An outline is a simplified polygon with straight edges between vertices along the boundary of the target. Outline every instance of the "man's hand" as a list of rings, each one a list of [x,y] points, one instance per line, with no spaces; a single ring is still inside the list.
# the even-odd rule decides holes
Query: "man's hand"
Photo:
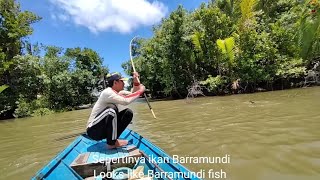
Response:
[[[142,84],[139,85],[139,90],[143,93],[145,90],[145,86]]]
[[[133,75],[133,83],[137,85],[140,84],[138,80],[139,76],[139,73],[138,72],[134,72]]]

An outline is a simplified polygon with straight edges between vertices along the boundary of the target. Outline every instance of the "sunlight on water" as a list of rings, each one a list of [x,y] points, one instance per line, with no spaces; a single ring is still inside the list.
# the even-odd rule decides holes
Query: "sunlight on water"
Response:
[[[199,164],[189,163],[183,165],[196,172],[202,170],[207,172],[211,169],[218,171],[222,169],[227,175],[227,179],[238,180],[247,180],[252,179],[267,180],[271,179],[288,180],[302,179],[307,180],[320,180],[320,91],[319,87],[312,88],[220,97],[212,97],[196,98],[191,101],[181,100],[151,102],[158,119],[154,119],[145,103],[137,103],[131,106],[135,111],[134,123],[130,127],[163,149],[172,156],[187,157],[214,157],[230,155],[230,164],[209,164],[203,163]],[[59,152],[75,139],[76,135],[84,130],[90,110],[82,110],[51,115],[39,118],[29,118],[4,121],[0,121],[0,152],[0,173],[2,179],[28,179]]]

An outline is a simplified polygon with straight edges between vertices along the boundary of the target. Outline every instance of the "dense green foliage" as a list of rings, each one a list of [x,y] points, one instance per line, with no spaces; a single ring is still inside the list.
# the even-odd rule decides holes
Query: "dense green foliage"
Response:
[[[186,97],[188,88],[195,80],[199,80],[207,87],[208,91],[214,94],[249,92],[295,87],[300,86],[305,76],[307,70],[311,68],[320,58],[320,5],[318,0],[305,1],[291,0],[220,0],[201,5],[198,9],[188,13],[181,5],[158,25],[154,29],[154,36],[149,39],[140,39],[134,42],[134,59],[138,71],[141,75],[141,80],[151,92],[153,97]],[[127,73],[131,74],[131,67],[129,62],[122,64]]]
[[[18,4],[11,0],[0,0],[0,36],[1,34],[0,44],[0,118],[21,117],[47,114],[56,111],[60,111],[69,110],[83,104],[93,103],[93,98],[92,91],[97,88],[101,88],[98,83],[101,76],[108,73],[108,69],[102,66],[102,59],[94,50],[86,48],[68,48],[64,51],[61,47],[38,45],[39,44],[32,45],[27,41],[26,37],[32,33],[31,24],[37,22],[41,18],[30,12],[21,12]]]
[[[249,92],[295,87],[299,86],[307,73],[320,58],[320,5],[319,0],[302,1],[298,0],[218,0],[202,5],[190,13],[180,6],[154,28],[154,36],[149,39],[135,39],[133,47],[133,55],[136,67],[141,76],[141,80],[151,92],[152,97],[171,97],[184,98],[188,93],[188,87],[197,80],[202,83],[210,94],[223,94]],[[0,0],[0,119],[14,117],[21,117],[46,114],[58,111],[70,110],[80,105],[93,102],[93,92],[102,88],[99,82],[109,70],[102,66],[102,59],[94,50],[87,48],[71,48],[63,49],[59,47],[33,44],[27,41],[27,37],[33,33],[31,25],[42,19],[33,13],[20,10],[19,4],[12,0]],[[130,61],[124,63],[123,67],[128,74],[132,73]]]

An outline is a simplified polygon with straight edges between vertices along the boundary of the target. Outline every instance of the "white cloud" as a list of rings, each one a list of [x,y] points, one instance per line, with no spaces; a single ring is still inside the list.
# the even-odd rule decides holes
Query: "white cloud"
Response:
[[[71,20],[76,24],[82,26],[87,27],[90,31],[96,33],[111,30],[123,33],[127,33],[131,31],[140,26],[148,26],[160,22],[161,18],[163,18],[169,9],[162,3],[157,1],[149,2],[146,0],[50,0],[56,6],[58,11],[50,16],[55,18],[54,19],[58,18],[63,21]]]
[[[51,18],[54,20],[58,19],[57,18],[55,14],[51,14]]]
[[[59,14],[58,17],[62,22],[64,22],[69,20],[69,16],[64,14]]]

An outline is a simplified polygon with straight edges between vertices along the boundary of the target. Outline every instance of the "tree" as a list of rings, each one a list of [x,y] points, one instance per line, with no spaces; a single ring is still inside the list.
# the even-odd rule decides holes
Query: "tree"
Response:
[[[82,49],[78,47],[76,48],[67,48],[65,54],[66,56],[75,62],[75,67],[79,69],[86,70],[93,72],[93,75],[96,76],[100,76],[102,72],[102,63],[103,59],[98,55],[98,53],[91,49],[87,48]]]
[[[319,0],[311,0],[304,3],[298,0],[219,0],[202,3],[199,8],[191,12],[186,12],[181,5],[158,25],[154,27],[154,34],[153,38],[140,40],[134,48],[137,53],[134,59],[137,70],[141,73],[141,78],[150,90],[153,97],[184,96],[187,88],[194,79],[204,82],[208,88],[217,94],[229,93],[235,87],[242,88],[242,92],[252,92],[261,87],[267,89],[281,88],[295,86],[302,80],[308,67],[320,59]],[[129,61],[122,65],[131,74],[131,66]]]
[[[16,65],[13,57],[22,53],[23,43],[25,37],[31,34],[33,30],[30,25],[40,20],[40,17],[31,12],[27,11],[21,12],[20,5],[13,0],[0,0],[0,85],[6,84],[10,87],[0,95],[0,98],[2,102],[0,105],[0,119],[6,116],[10,117],[16,106],[15,102],[18,97],[18,89],[14,87],[13,81],[15,81],[12,76],[13,68]]]

